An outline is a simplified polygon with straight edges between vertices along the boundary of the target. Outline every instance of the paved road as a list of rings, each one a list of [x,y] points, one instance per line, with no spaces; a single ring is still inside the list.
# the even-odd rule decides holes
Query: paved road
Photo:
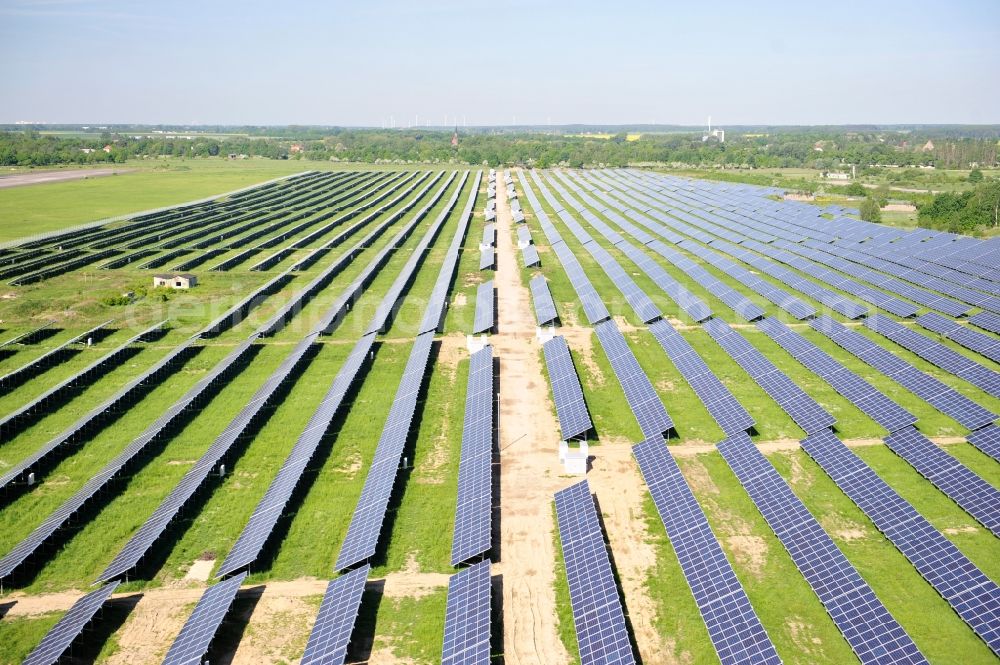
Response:
[[[98,168],[94,169],[81,169],[22,173],[0,177],[0,189],[21,186],[56,182],[125,173],[132,171],[133,169]]]

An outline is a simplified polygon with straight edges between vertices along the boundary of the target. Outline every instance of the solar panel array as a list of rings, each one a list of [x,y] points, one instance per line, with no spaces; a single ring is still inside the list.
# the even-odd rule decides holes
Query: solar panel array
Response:
[[[170,647],[162,665],[199,665],[202,661],[203,656],[207,653],[219,627],[227,614],[246,575],[245,571],[229,579],[216,584],[206,590],[197,604],[193,612]]]
[[[207,479],[212,472],[263,409],[269,405],[275,392],[290,376],[315,341],[316,335],[312,334],[303,339],[285,359],[279,367],[265,382],[213,443],[151,515],[99,576],[97,581],[109,581],[123,575],[136,566]]]
[[[99,611],[118,586],[117,582],[102,587],[78,599],[66,614],[48,631],[39,644],[23,661],[23,665],[53,665],[61,660],[63,655]]]
[[[673,427],[673,422],[645,372],[639,364],[614,320],[598,323],[594,328],[600,343],[624,392],[625,396],[645,438],[666,435]]]
[[[935,378],[920,371],[907,362],[867,337],[842,325],[828,316],[822,316],[809,322],[811,326],[831,339],[838,345],[903,386],[939,410],[971,430],[975,430],[996,420],[998,416]]]
[[[992,424],[971,433],[967,437],[967,441],[975,447],[995,460],[1000,462],[1000,427]]]
[[[962,346],[996,362],[1000,363],[1000,340],[983,333],[978,332],[960,324],[956,321],[932,312],[928,312],[914,320],[917,324],[926,329],[939,334],[957,343]]]
[[[538,325],[542,326],[553,323],[559,318],[546,280],[543,275],[537,275],[530,280],[529,284],[532,296],[532,300]]]
[[[90,385],[105,374],[114,363],[119,362],[130,354],[136,344],[148,341],[158,334],[168,321],[161,321],[127,340],[74,374],[51,387],[27,403],[0,418],[0,436],[15,435],[30,423],[50,414],[52,406],[58,407],[67,394],[84,386]],[[0,487],[6,484],[0,479]]]
[[[641,321],[648,323],[661,317],[662,313],[652,300],[638,286],[610,253],[593,240],[590,235],[568,211],[562,210],[557,213],[560,218],[571,230],[584,247],[588,251],[619,291]],[[536,179],[542,196],[554,202],[551,193],[540,179]],[[572,204],[576,202],[562,187],[555,185],[560,194]],[[592,214],[586,213],[592,224],[599,223]],[[563,253],[572,253],[566,247]],[[621,242],[621,237],[615,234]]]
[[[917,418],[858,375],[841,364],[803,336],[776,319],[769,317],[757,322],[756,326],[768,335],[798,361],[821,378],[873,420],[890,432],[909,426],[916,422]]]
[[[244,360],[255,340],[252,336],[233,350],[137,437],[127,447],[100,470],[77,492],[52,513],[33,531],[0,560],[0,579],[8,577],[43,546],[55,533],[61,529],[105,487],[129,465],[138,458],[146,447],[169,433],[171,423],[184,412],[196,405],[203,393],[216,386],[220,379]]]
[[[453,210],[468,179],[468,172],[464,172],[463,176],[451,196],[411,253],[407,262],[397,275],[393,283],[382,299],[376,313],[366,329],[366,332],[386,333],[389,328],[398,307],[401,295],[411,284],[418,269],[430,250],[431,245],[437,237]],[[394,247],[400,245],[405,236],[399,235],[389,244]],[[412,228],[408,225],[401,230],[401,234],[408,233]],[[472,208],[468,208],[470,215]]]
[[[578,375],[568,346],[563,336],[555,336],[542,344],[545,363],[551,386],[562,439],[569,440],[586,434],[594,428],[589,414]]]
[[[912,315],[916,310],[913,306],[836,273],[790,252],[774,249],[776,244],[802,253],[803,249],[793,243],[778,240],[767,233],[767,228],[753,222],[744,215],[717,208],[701,209],[708,202],[686,197],[680,192],[665,193],[650,190],[646,184],[629,180],[628,184],[615,179],[632,196],[643,201],[643,205],[653,205],[669,211],[673,217],[667,217],[653,210],[644,210],[644,214],[661,221],[667,228],[660,230],[660,234],[690,251],[698,253],[731,276],[741,281],[748,276],[744,269],[712,255],[703,247],[691,248],[689,240],[673,231],[677,229],[689,236],[743,262],[768,275],[812,297],[850,318],[855,318],[864,314],[865,308],[834,292],[819,286],[778,265],[775,261],[785,263],[823,282],[902,315]],[[783,300],[781,293],[762,280],[754,279],[748,284],[755,290],[799,318],[809,317],[809,306],[793,300]],[[781,234],[798,240],[785,226]],[[747,252],[749,247],[764,256]],[[741,248],[730,243],[742,243]],[[616,192],[620,199],[626,195]],[[642,194],[631,187],[638,187]],[[718,239],[725,238],[729,244]]]
[[[629,242],[617,232],[569,196],[565,197],[576,210],[613,245],[620,250],[695,321],[702,321],[712,315],[712,310],[697,296],[692,293],[638,247]],[[604,216],[611,220],[622,229],[645,245],[656,241],[653,237],[609,208],[593,199],[572,183],[569,178],[562,178],[578,196]],[[609,206],[623,209],[613,201],[595,189],[591,192]],[[563,172],[557,172],[561,177]]]
[[[728,435],[749,430],[755,425],[754,420],[727,388],[710,369],[686,339],[667,322],[661,320],[650,325],[649,329],[683,377],[695,392],[703,404],[723,431]]]
[[[920,473],[994,534],[1000,538],[1000,491],[913,428],[909,427],[895,432],[884,440],[886,445],[909,463]]]
[[[720,319],[714,317],[701,325],[733,360],[737,362],[766,393],[773,398],[790,417],[807,433],[818,431],[834,426],[835,418],[826,411],[741,335]]]
[[[695,239],[725,252],[725,244],[719,238],[751,248],[770,259],[785,260],[792,253],[809,258],[807,263],[796,267],[816,278],[901,316],[912,316],[917,308],[884,292],[896,294],[955,317],[970,309],[957,300],[984,307],[1000,307],[1000,300],[985,297],[980,293],[939,280],[939,272],[925,273],[908,268],[915,261],[909,256],[898,265],[877,256],[886,253],[883,249],[866,248],[863,252],[858,246],[829,244],[837,238],[817,228],[804,229],[796,224],[804,221],[801,217],[794,222],[767,217],[747,209],[747,199],[732,199],[733,206],[718,207],[722,195],[710,185],[699,183],[692,187],[666,176],[655,176],[630,172],[623,187],[632,195],[651,202],[670,213],[676,221],[666,223]],[[768,260],[755,255],[748,256],[737,250],[734,256],[742,260],[752,257],[761,271],[806,293],[848,316],[856,316],[838,307],[837,300],[845,301],[840,295],[804,282],[779,268]],[[678,186],[651,190],[650,183],[675,182]],[[851,278],[819,268],[818,263],[847,273]],[[779,256],[772,248],[772,244],[791,251]],[[942,296],[925,287],[930,287],[949,294],[958,300]],[[812,219],[820,219],[826,228],[835,227],[812,212]],[[752,201],[758,205],[771,205],[754,196]],[[876,289],[860,284],[858,280],[873,284]],[[622,183],[620,172],[611,178]],[[862,225],[865,232],[873,229],[872,225]],[[785,203],[783,213],[793,204]],[[632,187],[646,193],[640,196]]]
[[[491,550],[492,522],[492,466],[493,456],[495,391],[492,347],[488,345],[471,355],[467,388],[458,478],[457,498],[451,557],[451,563],[456,566]]]
[[[347,651],[359,610],[370,567],[366,565],[342,575],[328,584],[302,658],[301,665],[342,665],[346,659]]]
[[[581,665],[611,665],[635,663],[626,627],[622,606],[598,517],[588,484],[585,480],[554,494],[559,533],[578,644]]]
[[[490,561],[485,560],[451,576],[449,580],[445,617],[442,659],[442,665],[490,665],[490,624],[491,604]]]
[[[0,377],[0,388],[7,392],[16,388],[46,371],[65,361],[68,357],[78,352],[80,348],[74,348],[77,343],[84,342],[90,337],[106,326],[110,320],[86,332],[71,338],[14,370]]]
[[[718,449],[796,565],[862,663],[922,663],[926,661],[906,632],[891,615],[861,576],[769,462],[746,435],[736,435],[718,444]]]
[[[925,336],[883,315],[876,315],[867,319],[864,323],[866,327],[884,336],[899,345],[938,367],[973,384],[994,397],[1000,397],[1000,374],[936,341]]]
[[[375,553],[403,450],[407,440],[419,392],[427,370],[427,365],[434,338],[434,333],[425,333],[417,336],[380,438],[360,496],[334,569],[340,571],[366,560]]]
[[[475,312],[472,333],[475,334],[492,331],[496,324],[495,295],[493,280],[489,280],[478,285],[477,290]]]
[[[561,264],[584,309],[588,322],[593,325],[610,318],[610,314],[586,274],[582,266],[563,240],[542,208],[532,189],[524,178],[523,172],[519,172],[518,176],[528,198],[553,251]],[[538,184],[538,174],[532,171],[531,175]],[[555,211],[561,210],[561,205]]]
[[[802,447],[861,510],[871,519],[874,524],[899,550],[994,652],[1000,654],[1000,588],[991,580],[950,541],[937,530],[832,433],[811,436],[802,442]]]
[[[361,369],[372,352],[376,338],[375,332],[369,332],[360,338],[344,362],[323,399],[252,514],[241,534],[220,567],[218,575],[223,576],[250,565],[256,560],[274,529],[303,474],[334,418],[338,414],[345,399],[356,384]],[[421,323],[420,333],[433,333],[442,322],[447,294],[469,223],[482,173],[478,171],[468,201],[459,219],[456,233],[443,261]],[[389,308],[381,306],[368,329],[380,328],[383,315]],[[389,298],[395,299],[398,295],[391,288],[382,304]]]
[[[753,664],[777,664],[781,661],[724,552],[679,468],[662,440],[650,439],[632,447],[633,453],[702,617],[722,665]]]
[[[302,475],[348,394],[355,384],[359,373],[374,345],[376,334],[370,333],[359,339],[338,372],[332,384],[275,476],[264,495],[255,508],[239,537],[219,568],[218,576],[225,576],[250,565],[256,560],[268,539],[299,482]]]

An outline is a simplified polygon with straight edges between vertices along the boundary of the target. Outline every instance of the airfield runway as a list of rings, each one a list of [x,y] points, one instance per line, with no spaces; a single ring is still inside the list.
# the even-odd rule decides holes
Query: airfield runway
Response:
[[[134,169],[96,168],[90,169],[47,171],[26,173],[4,176],[0,176],[0,189],[14,187],[63,181],[120,174],[129,172]]]

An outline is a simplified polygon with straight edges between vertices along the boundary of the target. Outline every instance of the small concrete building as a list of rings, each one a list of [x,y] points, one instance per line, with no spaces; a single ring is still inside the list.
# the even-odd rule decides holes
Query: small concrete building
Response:
[[[153,284],[154,288],[160,287],[178,289],[188,289],[197,285],[197,279],[194,274],[186,273],[174,273],[170,274],[158,274],[153,276]]]

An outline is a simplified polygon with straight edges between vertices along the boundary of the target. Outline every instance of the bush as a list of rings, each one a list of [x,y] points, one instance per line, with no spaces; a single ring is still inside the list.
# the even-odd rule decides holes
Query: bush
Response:
[[[874,198],[868,196],[861,204],[859,208],[861,219],[868,222],[879,223],[881,222],[881,212],[879,204]]]
[[[977,168],[971,170],[968,176],[968,182],[973,183],[979,183],[983,181],[984,177],[982,171]]]
[[[865,187],[861,183],[854,181],[849,184],[845,189],[845,193],[850,196],[866,196],[867,192]]]
[[[102,304],[110,307],[123,306],[129,305],[133,301],[127,295],[109,295],[104,297],[100,301]]]

